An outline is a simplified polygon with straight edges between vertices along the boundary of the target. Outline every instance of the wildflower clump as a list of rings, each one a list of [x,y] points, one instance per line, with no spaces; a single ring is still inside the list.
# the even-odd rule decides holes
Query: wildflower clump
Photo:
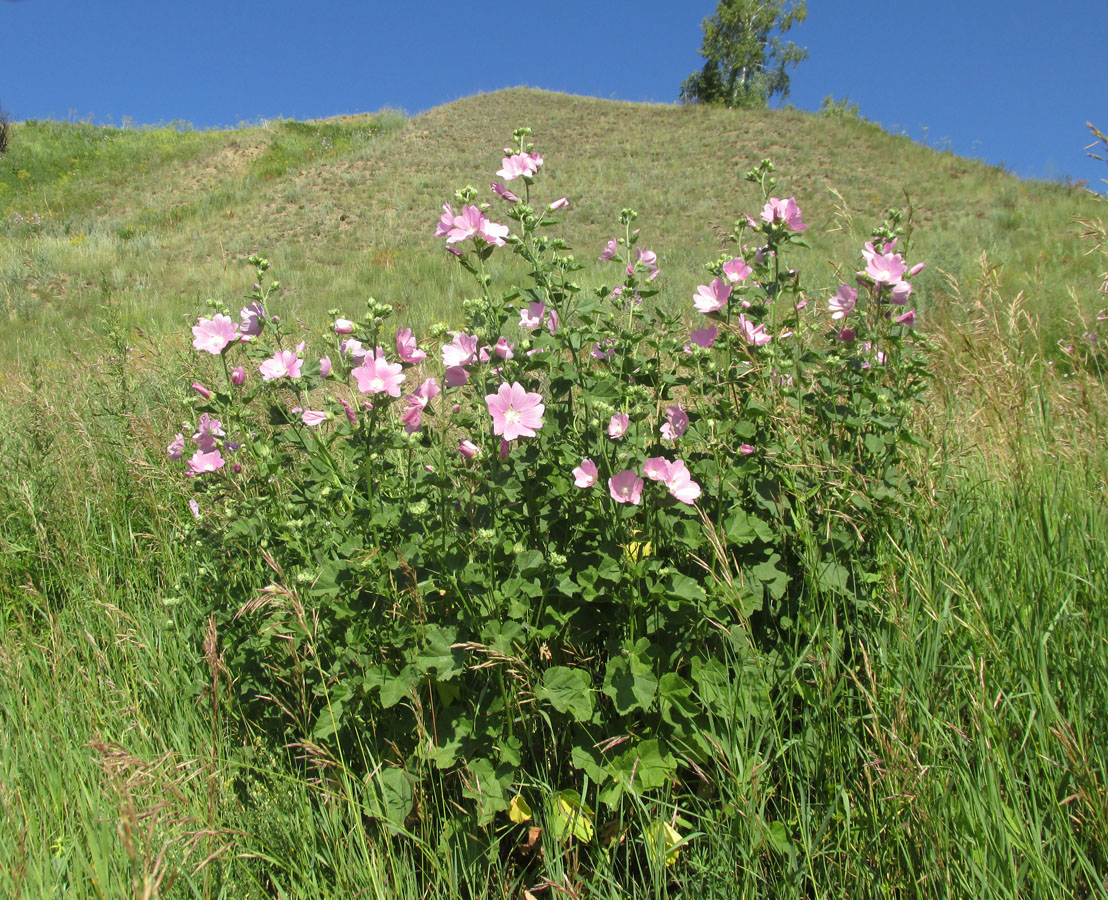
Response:
[[[526,795],[556,823],[566,808],[591,822],[624,801],[722,776],[735,763],[712,729],[737,715],[726,685],[735,666],[742,672],[745,716],[758,716],[785,661],[774,641],[803,624],[808,587],[833,587],[850,613],[863,609],[881,541],[913,488],[905,458],[913,411],[928,377],[903,307],[914,290],[896,215],[863,248],[856,283],[803,291],[799,273],[783,264],[806,228],[796,198],[777,199],[768,162],[747,174],[766,194],[760,217],[740,216],[730,234],[736,249],[707,264],[708,276],[676,313],[656,301],[666,284],[658,252],[642,247],[634,210],[621,211],[618,233],[594,253],[615,283],[586,293],[575,278],[582,266],[552,229],[573,198],[532,199],[546,165],[522,128],[503,155],[487,203],[471,188],[459,191],[429,228],[477,286],[463,324],[420,336],[374,299],[361,319],[337,309],[323,339],[288,330],[266,259],[253,257],[256,283],[238,324],[221,308],[192,328],[199,360],[213,366],[190,400],[197,425],[191,457],[184,427],[167,448],[194,486],[195,532],[213,562],[196,585],[218,623],[239,700],[251,722],[281,744],[311,741],[367,772],[401,770],[410,788],[402,822],[433,783],[480,825],[505,820],[514,798]],[[494,289],[498,260],[507,253],[523,259],[531,280]],[[554,785],[558,792],[537,797],[535,784]],[[566,840],[592,840],[568,827]],[[570,791],[585,782],[592,800]]]

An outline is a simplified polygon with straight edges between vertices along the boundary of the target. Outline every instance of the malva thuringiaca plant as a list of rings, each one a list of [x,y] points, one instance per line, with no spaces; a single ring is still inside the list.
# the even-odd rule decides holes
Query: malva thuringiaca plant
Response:
[[[595,841],[624,798],[676,797],[710,783],[739,750],[718,737],[721,723],[765,714],[788,638],[821,610],[805,604],[811,590],[836,597],[843,618],[866,616],[880,545],[912,487],[904,450],[928,371],[914,345],[911,275],[896,214],[876,231],[853,281],[809,295],[786,260],[806,228],[796,200],[768,196],[775,184],[768,161],[747,175],[767,196],[759,217],[741,217],[731,233],[737,249],[706,265],[709,275],[674,315],[655,302],[661,281],[658,254],[642,245],[634,210],[622,210],[619,232],[598,255],[616,284],[588,293],[573,278],[582,265],[553,231],[573,200],[534,201],[544,161],[520,129],[504,158],[488,205],[469,187],[444,206],[435,234],[476,284],[461,326],[422,335],[387,324],[392,307],[372,299],[362,319],[336,316],[326,337],[290,328],[264,258],[251,257],[258,279],[237,321],[219,304],[192,329],[198,362],[191,444],[182,430],[168,448],[192,479],[193,543],[203,562],[193,589],[210,607],[247,724],[282,744],[308,742],[352,768],[375,772],[382,818],[397,823],[427,814],[424,791],[445,792],[481,826],[539,816],[564,840]],[[530,270],[527,284],[496,289],[498,260],[516,253]],[[742,703],[728,688],[741,669]]]

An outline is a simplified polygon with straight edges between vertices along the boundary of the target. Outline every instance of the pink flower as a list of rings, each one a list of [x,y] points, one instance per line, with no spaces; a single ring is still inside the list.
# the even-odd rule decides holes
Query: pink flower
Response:
[[[484,396],[493,420],[493,432],[508,442],[518,437],[535,437],[537,429],[542,427],[542,418],[545,408],[540,394],[526,391],[518,381],[510,385],[503,382],[496,393]]]
[[[338,401],[342,407],[350,424],[356,424],[357,420],[357,416],[355,411],[348,401],[339,396]]]
[[[304,410],[301,414],[301,418],[305,425],[312,427],[318,426],[328,418],[328,413],[324,411]]]
[[[649,270],[648,280],[652,281],[656,279],[660,273],[657,264],[657,257],[655,251],[645,250],[640,248],[636,250],[634,259],[626,266],[626,272],[628,276],[633,275],[637,264],[640,264]]]
[[[668,440],[675,440],[685,434],[689,424],[689,417],[679,402],[678,404],[666,407],[666,423],[661,426],[661,435]]]
[[[492,348],[493,353],[504,360],[511,360],[514,356],[514,345],[508,342],[506,338],[501,336]]]
[[[919,262],[910,269],[908,273],[908,277],[913,277],[916,275],[926,267],[926,262]]]
[[[476,206],[466,205],[463,209],[461,214],[453,218],[452,226],[446,233],[446,240],[448,244],[456,243],[471,238],[475,238],[496,246],[502,246],[506,243],[504,239],[508,234],[508,227],[491,222]]]
[[[699,285],[694,300],[694,307],[702,313],[707,314],[718,311],[726,305],[733,289],[721,279],[717,278],[712,281],[711,285]]]
[[[852,343],[856,338],[856,333],[854,329],[847,327],[845,327],[840,330],[836,336],[839,341],[846,343]]]
[[[205,399],[211,399],[213,393],[202,384],[198,382],[195,382],[190,386]]]
[[[277,350],[275,354],[260,365],[259,370],[264,380],[274,380],[284,377],[296,379],[301,376],[302,359],[293,351]]]
[[[339,345],[340,356],[344,357],[348,357],[356,364],[360,364],[367,355],[368,351],[364,347],[360,341],[354,338],[344,338]]]
[[[230,377],[231,383],[236,387],[241,387],[245,383],[246,377],[246,373],[244,367],[241,365],[232,370]]]
[[[842,319],[855,309],[857,301],[858,291],[843,283],[838,289],[837,294],[828,300],[832,320]]]
[[[916,315],[916,310],[910,310],[893,319],[895,323],[907,327],[912,327],[915,325]]]
[[[899,305],[906,305],[913,289],[912,285],[908,281],[901,280],[892,285],[889,298],[892,303]]]
[[[402,362],[414,364],[426,359],[426,352],[419,348],[410,328],[404,328],[397,331],[396,342],[397,352]]]
[[[474,335],[468,335],[463,332],[453,332],[453,338],[452,343],[441,346],[441,353],[443,364],[445,368],[457,367],[469,365],[477,361],[478,336]]]
[[[415,394],[411,394],[406,397],[406,407],[401,416],[401,421],[409,433],[417,431],[421,426],[422,412],[433,398],[441,392],[437,380],[432,377],[424,381],[417,390]]]
[[[198,450],[187,462],[191,475],[196,475],[211,472],[215,472],[224,466],[225,462],[218,450],[214,450],[209,452]]]
[[[520,317],[519,326],[524,329],[531,330],[538,328],[542,325],[546,316],[546,304],[542,302],[530,302],[527,309],[519,309]]]
[[[590,487],[595,484],[598,478],[598,470],[596,465],[589,457],[582,460],[580,465],[572,470],[575,480],[575,486],[582,489]]]
[[[608,482],[610,494],[613,500],[619,503],[629,503],[640,506],[642,490],[645,482],[631,470],[624,470],[611,477]]]
[[[806,230],[807,226],[803,223],[801,212],[794,198],[790,198],[786,201],[771,197],[769,201],[764,207],[762,213],[762,220],[768,224],[785,223],[789,229],[800,232]]]
[[[569,202],[566,197],[562,197],[548,205],[548,210],[552,212],[558,211],[569,206]]]
[[[328,378],[332,371],[332,363],[328,355],[319,360],[320,368],[320,378]]]
[[[202,452],[209,453],[216,449],[215,437],[225,436],[221,421],[211,417],[207,412],[199,417],[197,432],[192,437]]]
[[[621,438],[627,432],[629,425],[629,415],[625,414],[615,414],[611,416],[607,431],[610,438],[614,440]]]
[[[533,176],[542,163],[542,156],[536,153],[520,153],[502,158],[502,168],[495,173],[506,181],[521,177],[529,178]]]
[[[241,308],[239,330],[242,341],[248,341],[261,334],[263,329],[265,314],[264,308],[260,302],[256,301]]]
[[[610,359],[615,350],[615,340],[611,338],[607,338],[603,345],[599,342],[594,342],[590,350],[590,356],[595,359],[604,360]]]
[[[509,457],[511,449],[511,444],[509,440],[502,439],[500,442],[498,456],[500,460],[505,460]]]
[[[714,325],[707,328],[694,330],[690,334],[690,344],[706,349],[712,348],[718,337],[718,328]]]
[[[615,256],[618,251],[618,240],[614,238],[607,242],[607,243],[599,258],[600,261],[606,261],[614,259]]]
[[[869,260],[865,272],[879,286],[884,285],[891,286],[902,280],[907,268],[900,254],[890,253],[874,254]]]
[[[471,460],[481,454],[481,448],[470,440],[463,440],[459,443],[458,452],[467,460]]]
[[[194,498],[191,498],[187,503],[194,518],[199,519],[201,515],[198,501]]]
[[[343,335],[351,334],[355,329],[355,323],[349,319],[343,318],[337,318],[333,325],[333,329],[336,334]]]
[[[461,366],[451,366],[444,369],[444,381],[447,387],[459,387],[464,385],[468,382],[469,376],[468,370]]]
[[[742,258],[735,258],[723,264],[722,269],[725,279],[734,285],[744,280],[751,274],[752,270],[750,266],[746,264]]]
[[[744,455],[750,455],[754,453],[755,449],[752,445],[745,443],[739,446],[739,452]]]
[[[218,314],[211,318],[198,318],[198,325],[191,327],[194,335],[193,347],[198,350],[218,355],[235,339],[237,332],[237,325],[226,315]]]
[[[699,484],[693,481],[685,463],[679,459],[669,464],[665,482],[667,487],[674,498],[683,503],[692,504],[701,496],[702,490]]]
[[[172,460],[180,460],[183,456],[185,441],[183,434],[177,433],[174,438],[167,447],[167,451],[168,457]]]
[[[450,204],[443,204],[443,212],[441,215],[434,234],[438,237],[446,236],[453,227],[455,217]]]
[[[491,185],[492,190],[499,196],[506,201],[512,203],[516,203],[520,202],[520,198],[508,189],[502,183],[494,182]]]
[[[861,349],[865,352],[873,351],[873,359],[880,365],[885,365],[887,358],[885,353],[879,349],[874,351],[874,345],[870,341],[865,341],[860,344]],[[869,362],[863,362],[862,367],[864,369],[870,368]]]
[[[377,357],[370,360],[367,356],[359,367],[355,368],[352,373],[356,380],[360,391],[365,394],[373,394],[384,393],[397,399],[401,394],[400,384],[407,378],[402,372],[402,367],[400,363],[389,363],[386,359]]]
[[[747,319],[744,315],[740,314],[737,321],[743,336],[747,343],[755,347],[764,345],[772,340],[772,336],[766,332],[764,323],[756,325],[751,321]]]
[[[646,460],[643,466],[643,475],[654,481],[665,481],[668,476],[670,463],[662,457],[654,457]]]

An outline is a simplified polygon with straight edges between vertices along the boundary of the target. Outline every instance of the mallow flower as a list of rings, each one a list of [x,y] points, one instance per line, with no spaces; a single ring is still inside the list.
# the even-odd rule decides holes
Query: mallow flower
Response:
[[[831,313],[831,319],[836,320],[841,319],[853,311],[856,305],[858,296],[857,290],[852,288],[848,285],[844,284],[838,288],[836,295],[830,298],[828,302]]]
[[[580,465],[572,470],[575,480],[575,486],[582,489],[590,487],[595,484],[598,478],[598,470],[596,465],[590,458],[586,458],[581,461]]]
[[[689,424],[689,418],[681,404],[677,403],[666,408],[666,422],[659,428],[664,439],[674,441],[685,434]]]
[[[607,431],[609,437],[614,440],[621,438],[627,432],[629,425],[629,414],[613,414],[610,419]]]
[[[264,381],[274,380],[284,377],[296,379],[301,376],[302,361],[296,352],[287,350],[277,350],[272,358],[266,360],[258,367]]]
[[[694,307],[702,313],[707,314],[718,311],[726,305],[733,289],[721,279],[716,277],[709,285],[699,285],[694,300]]]
[[[192,327],[192,332],[194,336],[193,347],[198,350],[218,355],[236,338],[238,331],[237,326],[227,315],[217,314],[211,318],[198,318],[198,324]]]
[[[412,364],[418,363],[426,358],[426,352],[419,348],[416,340],[410,328],[398,329],[396,340],[396,345],[398,354],[402,362]]]
[[[609,478],[608,482],[610,495],[615,502],[636,505],[641,505],[641,496],[644,485],[643,479],[637,476],[633,470],[624,470]]]
[[[375,357],[371,359],[367,356],[360,365],[352,371],[360,391],[366,394],[384,393],[397,399],[401,393],[400,384],[407,378],[402,372],[402,367],[400,363],[389,363],[385,358]]]
[[[702,490],[699,484],[691,479],[691,475],[685,463],[680,460],[675,460],[669,464],[666,475],[665,484],[674,498],[683,503],[692,504],[700,497]]]
[[[494,435],[501,436],[506,442],[521,437],[535,437],[543,422],[542,418],[545,408],[540,394],[527,391],[518,381],[510,385],[502,382],[496,394],[485,395],[485,400],[492,418]]]

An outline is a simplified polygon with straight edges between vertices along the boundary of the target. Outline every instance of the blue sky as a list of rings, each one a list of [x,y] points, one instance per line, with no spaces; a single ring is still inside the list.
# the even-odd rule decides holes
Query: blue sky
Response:
[[[14,118],[92,119],[97,122],[147,124],[183,120],[203,128],[276,117],[310,118],[396,107],[413,114],[459,97],[519,84],[613,99],[674,102],[682,80],[700,65],[700,21],[714,11],[717,0],[564,0],[554,3],[461,3],[438,0],[184,0],[1,0],[0,5],[0,102]],[[1108,82],[1103,73],[1108,33],[1108,0],[1056,0],[1049,4],[1027,0],[811,0],[808,20],[788,35],[811,54],[794,72],[790,103],[814,111],[826,95],[851,99],[865,117],[930,144],[1000,165],[1024,177],[1083,179],[1104,190],[1108,165],[1086,158],[1087,119],[1108,132]]]

